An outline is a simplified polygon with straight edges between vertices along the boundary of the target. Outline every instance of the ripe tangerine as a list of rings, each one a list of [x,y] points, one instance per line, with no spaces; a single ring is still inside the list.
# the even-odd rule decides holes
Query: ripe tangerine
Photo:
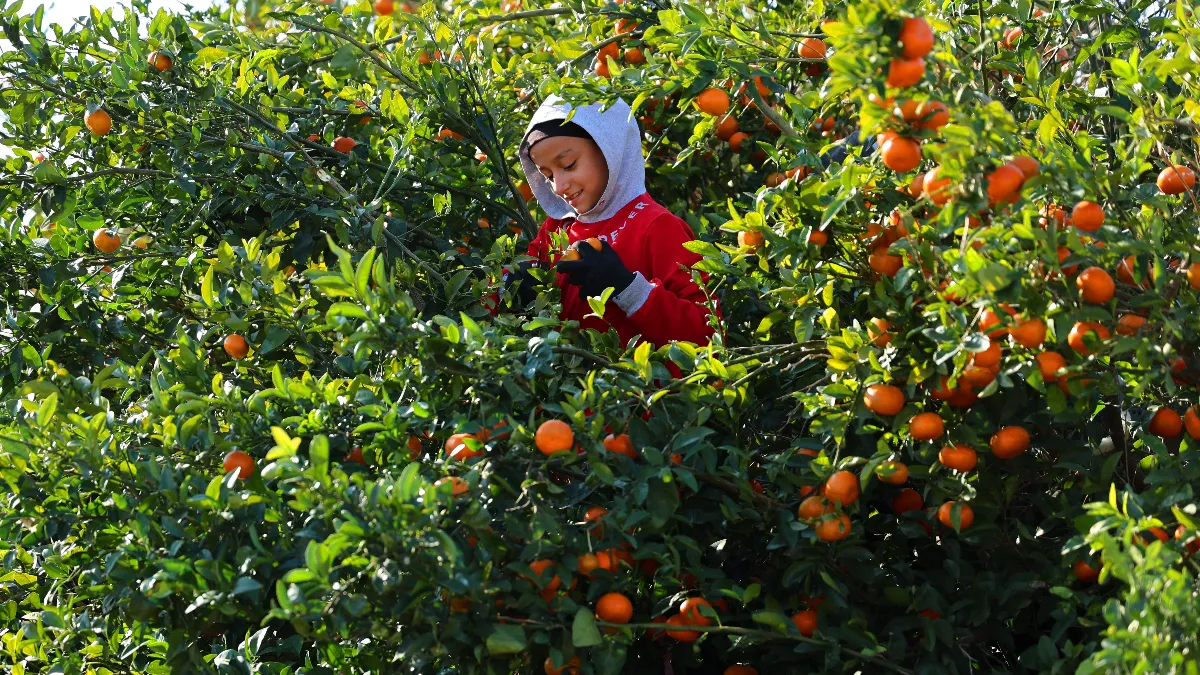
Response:
[[[1001,428],[990,438],[990,447],[994,455],[1000,459],[1012,459],[1024,453],[1029,447],[1031,440],[1029,433],[1024,427],[1014,425]]]
[[[974,470],[977,465],[977,454],[975,450],[967,446],[960,444],[953,444],[955,445],[943,447],[939,452],[938,461],[951,470],[962,472],[968,472]]]
[[[910,428],[910,433],[914,439],[920,441],[929,440],[933,440],[941,437],[945,431],[944,422],[939,414],[932,412],[925,412],[914,416],[909,422]]]
[[[864,395],[864,403],[868,409],[882,416],[889,416],[897,414],[903,408],[905,401],[903,393],[899,388],[892,385],[880,384],[875,384],[868,387]]]
[[[1191,168],[1181,165],[1172,165],[1161,170],[1157,178],[1157,186],[1162,193],[1169,195],[1177,195],[1191,189],[1195,183],[1195,173]]]
[[[1184,425],[1182,417],[1175,411],[1167,407],[1161,407],[1156,410],[1148,425],[1148,429],[1150,433],[1163,438],[1174,438],[1178,436],[1182,433]]]
[[[255,467],[255,461],[250,455],[241,450],[231,450],[224,458],[223,463],[224,473],[229,474],[236,470],[238,471],[237,480],[248,480],[253,474]]]
[[[934,34],[932,28],[924,18],[918,17],[904,18],[898,38],[898,42],[902,45],[902,54],[907,59],[915,59],[923,57],[932,50],[934,43]]]
[[[629,622],[633,614],[633,607],[631,601],[624,595],[613,591],[600,597],[596,605],[595,614],[597,618],[607,622],[623,624]]]
[[[699,94],[696,99],[696,103],[700,110],[705,113],[712,116],[723,115],[728,111],[730,103],[729,97],[727,93],[717,88],[708,88]]]
[[[560,420],[547,420],[540,425],[535,433],[535,445],[542,454],[548,456],[571,449],[574,445],[574,435],[570,425]]]
[[[248,355],[249,346],[245,338],[238,334],[231,334],[224,339],[223,346],[224,350],[232,359],[239,360],[244,358]]]
[[[959,514],[959,524],[958,531],[966,530],[973,524],[974,516],[973,510],[967,503],[961,503]],[[938,510],[938,518],[941,523],[947,527],[954,528],[952,513],[956,501],[947,501]]]

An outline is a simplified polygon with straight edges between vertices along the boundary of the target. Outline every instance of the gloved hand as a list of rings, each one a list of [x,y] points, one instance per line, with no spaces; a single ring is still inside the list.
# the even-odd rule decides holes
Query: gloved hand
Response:
[[[518,284],[516,289],[518,306],[523,309],[536,299],[537,295],[536,285],[538,281],[527,271],[538,263],[530,261],[520,262],[518,269],[505,273],[502,279],[503,287],[506,292],[513,284]]]
[[[602,247],[598,251],[582,239],[571,246],[580,253],[580,260],[561,261],[556,264],[556,271],[567,275],[568,283],[579,286],[581,294],[586,297],[600,296],[606,288],[614,287],[614,296],[625,290],[637,276],[628,270],[615,250],[605,241],[601,242]]]

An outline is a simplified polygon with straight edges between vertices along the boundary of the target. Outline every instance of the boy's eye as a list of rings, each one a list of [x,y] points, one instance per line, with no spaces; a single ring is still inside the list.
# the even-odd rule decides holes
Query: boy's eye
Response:
[[[576,162],[572,162],[572,163],[564,167],[567,170],[571,170],[576,166]]]

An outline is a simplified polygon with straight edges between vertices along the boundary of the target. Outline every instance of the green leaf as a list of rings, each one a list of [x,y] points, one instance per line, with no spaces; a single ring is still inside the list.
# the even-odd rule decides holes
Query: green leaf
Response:
[[[596,625],[592,611],[585,607],[581,607],[576,613],[573,621],[572,632],[572,644],[577,648],[589,647],[601,644],[602,637]]]
[[[328,476],[330,451],[328,439],[325,435],[317,435],[312,439],[309,449],[310,462],[312,466],[312,472],[323,479]]]
[[[524,629],[520,626],[510,625],[494,624],[493,629],[486,639],[486,645],[489,653],[493,655],[514,654],[524,651],[526,647],[526,637]]]
[[[284,328],[276,326],[272,326],[267,331],[267,335],[263,340],[258,350],[260,356],[270,353],[286,342],[292,335],[290,331]]]
[[[51,393],[42,403],[37,412],[37,423],[39,427],[45,427],[53,418],[57,410],[58,404],[58,393]]]
[[[208,66],[219,62],[229,57],[230,53],[226,50],[222,48],[209,46],[201,49],[197,52],[193,64],[200,66]]]
[[[752,620],[757,623],[765,625],[782,632],[786,631],[789,620],[787,616],[781,613],[772,611],[759,611],[752,614]]]
[[[702,10],[685,3],[679,3],[679,7],[688,20],[697,25],[703,27],[709,27],[712,25],[710,20],[706,13]]]
[[[210,265],[207,270],[202,280],[201,296],[207,308],[215,308],[217,305],[214,294],[213,266]]]

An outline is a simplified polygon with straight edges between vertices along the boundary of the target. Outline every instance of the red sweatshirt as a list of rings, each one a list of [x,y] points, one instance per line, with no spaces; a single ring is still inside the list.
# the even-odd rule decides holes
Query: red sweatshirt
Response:
[[[684,249],[683,244],[696,238],[688,225],[644,193],[617,211],[610,219],[589,223],[567,220],[566,231],[570,243],[593,237],[606,241],[614,248],[629,271],[640,275],[622,295],[622,303],[632,309],[628,315],[613,296],[607,304],[603,321],[594,316],[584,319],[592,311],[578,287],[568,283],[566,275],[558,274],[556,281],[562,293],[562,319],[580,321],[582,328],[592,328],[602,332],[614,327],[623,346],[637,334],[657,348],[671,341],[685,341],[707,345],[714,330],[708,324],[710,313],[707,296],[692,280],[690,267],[703,257]],[[548,218],[528,248],[528,255],[537,258],[543,266],[557,262],[559,252],[554,250],[550,234],[563,227],[564,220]]]

